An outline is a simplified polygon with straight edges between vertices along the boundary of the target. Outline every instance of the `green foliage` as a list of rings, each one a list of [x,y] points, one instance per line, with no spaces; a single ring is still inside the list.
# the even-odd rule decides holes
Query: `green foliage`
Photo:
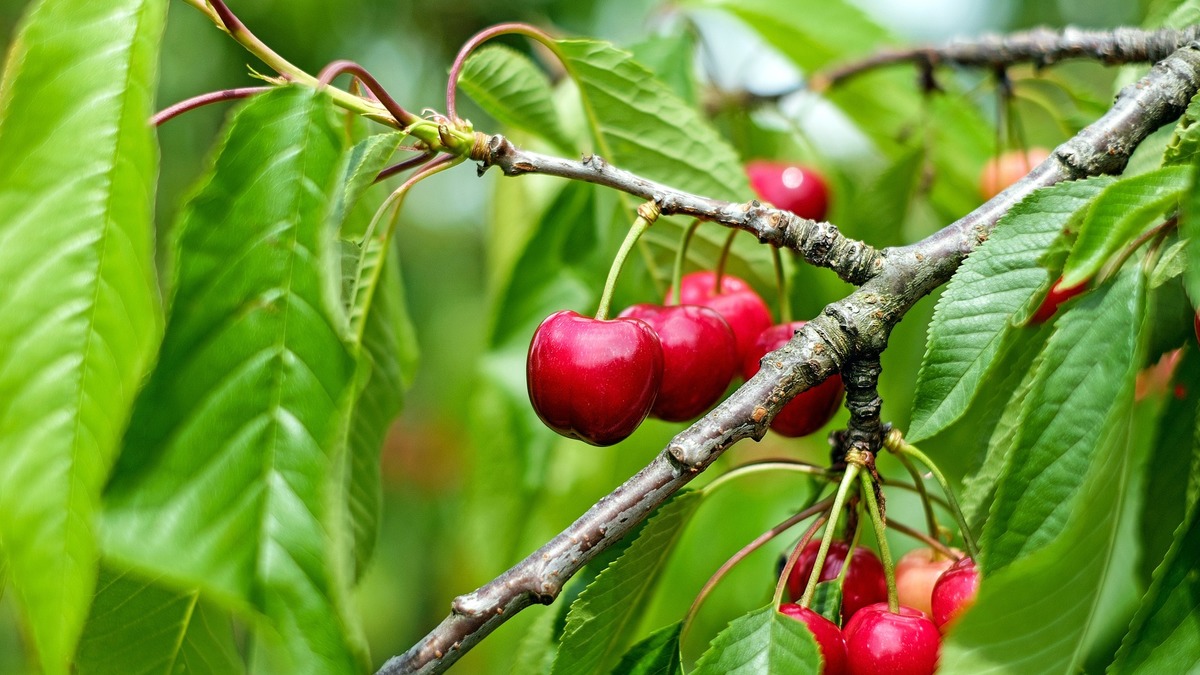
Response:
[[[575,145],[562,129],[554,104],[551,85],[547,77],[525,56],[509,48],[497,45],[487,45],[468,57],[460,75],[459,86],[489,114],[504,125],[517,128],[545,139],[561,151],[571,153]]]
[[[771,604],[735,620],[715,638],[693,672],[698,675],[739,674],[749,675],[755,673],[800,675],[820,673],[821,659],[815,640],[803,623],[782,614]]]
[[[983,386],[989,386],[999,373],[995,368],[1014,347],[1025,347],[1021,337],[1029,331],[1015,324],[1030,314],[1030,303],[1047,289],[1048,273],[1038,264],[1045,250],[1068,228],[1073,228],[1093,200],[1113,181],[1108,177],[1064,183],[1037,192],[1010,210],[998,224],[990,238],[970,256],[954,276],[942,297],[930,326],[928,347],[918,379],[910,437],[915,442],[932,436],[960,418]]]
[[[682,623],[677,623],[660,629],[632,647],[624,656],[613,671],[613,675],[682,675],[683,669],[680,661],[679,644]]]
[[[702,492],[684,492],[663,506],[648,520],[638,536],[624,553],[600,573],[572,604],[552,672],[555,675],[572,673],[606,673],[612,668],[627,645],[663,568],[689,517],[702,502]]]
[[[342,487],[340,431],[353,398],[354,358],[341,336],[336,297],[330,297],[325,275],[332,264],[320,254],[333,255],[324,221],[337,191],[338,163],[343,144],[333,125],[327,97],[299,87],[276,90],[253,100],[235,115],[206,182],[189,203],[180,221],[171,320],[155,372],[139,398],[121,456],[105,495],[105,551],[124,563],[152,571],[268,617],[297,671],[339,672],[363,669],[363,650],[353,637],[346,600],[349,571],[338,561],[344,526]]]
[[[162,329],[160,301],[154,275],[151,212],[157,168],[157,146],[145,122],[150,113],[165,6],[163,0],[117,0],[101,3],[74,0],[36,3],[28,10],[0,81],[0,288],[0,505],[0,535],[8,568],[41,668],[48,673],[67,673],[96,582],[98,556],[94,523],[102,487],[115,456],[137,388],[149,364]]]

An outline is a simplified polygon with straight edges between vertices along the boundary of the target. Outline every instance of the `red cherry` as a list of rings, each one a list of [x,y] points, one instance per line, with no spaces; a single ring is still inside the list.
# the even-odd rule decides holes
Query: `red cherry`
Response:
[[[847,652],[848,675],[931,675],[937,668],[941,640],[937,627],[923,612],[900,605],[898,614],[890,612],[886,602],[865,607],[853,616],[844,629]]]
[[[841,675],[845,672],[846,650],[844,637],[840,628],[825,617],[809,609],[793,603],[785,603],[778,608],[781,613],[805,624],[816,640],[823,662],[821,675]]]
[[[709,408],[724,393],[737,369],[736,339],[727,322],[714,309],[696,305],[663,306],[648,304],[639,304],[625,309],[620,316],[644,320],[658,334],[663,350],[663,368],[662,383],[650,414],[666,421],[684,421],[692,419]]]
[[[899,603],[931,615],[931,598],[933,587],[944,572],[956,562],[955,558],[948,557],[931,548],[918,548],[910,551],[901,557],[895,567],[895,578]],[[958,555],[962,555],[961,551],[954,551]]]
[[[725,319],[735,335],[739,361],[751,349],[758,335],[772,324],[771,312],[763,300],[744,280],[727,274],[722,276],[720,293],[715,290],[715,273],[710,271],[701,271],[688,274],[681,279],[679,304],[708,306],[713,309]],[[668,289],[666,303],[673,302],[673,293]]]
[[[1056,313],[1060,305],[1072,298],[1084,292],[1087,288],[1087,284],[1083,283],[1067,288],[1062,287],[1062,278],[1060,277],[1054,284],[1041,304],[1030,319],[1030,323],[1035,324],[1045,323]]]
[[[861,546],[855,548],[844,583],[841,615],[844,621],[850,618],[862,607],[885,600],[887,596],[886,581],[882,564],[872,551]],[[802,596],[815,564],[820,542],[813,540],[803,549],[788,579],[788,588],[792,599],[798,599]],[[834,541],[830,546],[818,581],[826,581],[834,579],[839,575],[849,547],[846,542]]]
[[[747,163],[746,170],[752,187],[760,199],[780,209],[786,210],[804,218],[821,221],[826,218],[829,199],[829,190],[823,178],[812,168],[784,163],[759,160]]]
[[[658,337],[650,326],[637,319],[598,320],[569,311],[560,311],[546,318],[535,332],[527,357],[527,387],[534,410],[547,426],[560,434],[596,445],[611,445],[629,436],[648,415],[662,381],[663,353]]]
[[[770,428],[784,436],[799,437],[815,432],[827,424],[836,412],[844,397],[844,387],[840,374],[835,374],[824,381],[796,396],[775,416]],[[742,363],[742,374],[747,380],[760,370],[760,362],[763,356],[783,346],[798,331],[806,324],[803,320],[772,326],[761,333],[757,339],[752,350],[746,354]]]
[[[1050,151],[1040,147],[1033,147],[1026,151],[1016,150],[1004,152],[991,161],[985,166],[980,178],[980,194],[986,200],[991,198],[1019,180],[1050,156]]]
[[[957,562],[941,575],[933,589],[931,601],[933,618],[939,629],[943,631],[948,630],[956,618],[973,604],[978,590],[980,578],[973,558],[965,557]]]

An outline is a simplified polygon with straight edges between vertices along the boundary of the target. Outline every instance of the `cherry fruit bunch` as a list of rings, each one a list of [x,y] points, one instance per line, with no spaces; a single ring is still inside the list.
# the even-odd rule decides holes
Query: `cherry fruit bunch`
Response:
[[[658,217],[657,209],[650,202],[639,209],[639,217],[613,263],[596,316],[589,317],[567,309],[548,316],[535,331],[527,358],[527,386],[533,409],[547,426],[562,435],[600,446],[612,445],[628,437],[649,416],[672,422],[690,421],[715,405],[738,375],[748,379],[758,371],[762,356],[784,345],[806,322],[785,320],[775,325],[766,302],[746,281],[718,270],[680,274],[688,236],[677,253],[675,281],[661,304],[645,303],[631,306],[612,319],[607,318],[612,289],[625,257],[639,235]],[[761,199],[810,219],[824,220],[828,204],[828,187],[817,172],[801,166],[761,161],[746,166],[752,185]],[[773,420],[772,429],[785,436],[800,437],[820,429],[834,416],[845,391],[837,374],[793,399]]]

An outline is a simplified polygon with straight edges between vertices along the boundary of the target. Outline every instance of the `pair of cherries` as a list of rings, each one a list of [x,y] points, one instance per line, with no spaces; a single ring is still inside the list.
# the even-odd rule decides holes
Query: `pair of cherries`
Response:
[[[903,599],[897,613],[889,611],[883,565],[868,548],[855,547],[844,581],[841,614],[844,624],[842,628],[815,611],[794,603],[783,604],[778,611],[805,624],[816,640],[823,659],[822,675],[861,675],[871,673],[889,673],[899,675],[926,675],[936,672],[942,632],[973,602],[980,581],[973,560],[967,557],[942,567],[926,550],[905,558],[896,566],[897,585]],[[932,591],[932,615],[903,603],[905,576],[926,571],[928,566],[919,562],[923,557],[941,571]],[[820,542],[813,541],[804,548],[788,581],[789,591],[793,598],[800,598],[814,565]],[[830,548],[819,578],[822,582],[836,579],[845,563],[849,545],[835,541]]]

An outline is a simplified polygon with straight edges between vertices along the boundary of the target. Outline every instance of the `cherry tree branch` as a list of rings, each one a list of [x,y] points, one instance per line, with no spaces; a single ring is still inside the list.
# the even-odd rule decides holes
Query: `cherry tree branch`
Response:
[[[904,63],[912,63],[927,69],[942,65],[953,65],[999,69],[1022,63],[1032,63],[1040,67],[1073,58],[1087,58],[1109,65],[1158,62],[1193,40],[1200,39],[1200,25],[1180,30],[1166,29],[1151,31],[1129,28],[1101,31],[1087,31],[1069,27],[1061,30],[1043,28],[1003,35],[992,34],[969,40],[959,40],[943,45],[884,50],[863,59],[814,74],[810,81],[810,89],[823,90],[844,82],[855,76],[878,68]]]
[[[963,218],[916,244],[876,252],[877,260],[861,287],[844,299],[830,304],[762,365],[760,371],[714,410],[674,437],[651,463],[601,500],[549,542],[483,587],[455,599],[449,616],[407,652],[388,661],[379,674],[441,673],[510,617],[531,604],[553,602],[568,579],[610,545],[627,534],[655,508],[698,475],[739,439],[763,437],[774,415],[794,396],[866,356],[881,353],[894,326],[920,298],[947,281],[965,257],[986,239],[1001,216],[1033,190],[1063,181],[1104,173],[1119,173],[1138,144],[1154,130],[1178,118],[1200,86],[1200,43],[1191,43],[1155,65],[1144,79],[1122,90],[1111,110],[1061,146],[1027,176]],[[696,197],[641,179],[598,161],[570,162],[521,152],[494,136],[475,158],[504,167],[509,175],[538,172],[607,185],[656,202],[665,211],[711,218],[748,230],[771,242],[784,241],[795,220],[776,215],[772,227],[749,215],[755,208]],[[845,268],[845,262],[831,255],[827,265],[834,269]],[[860,250],[847,245],[839,250],[844,257]]]

